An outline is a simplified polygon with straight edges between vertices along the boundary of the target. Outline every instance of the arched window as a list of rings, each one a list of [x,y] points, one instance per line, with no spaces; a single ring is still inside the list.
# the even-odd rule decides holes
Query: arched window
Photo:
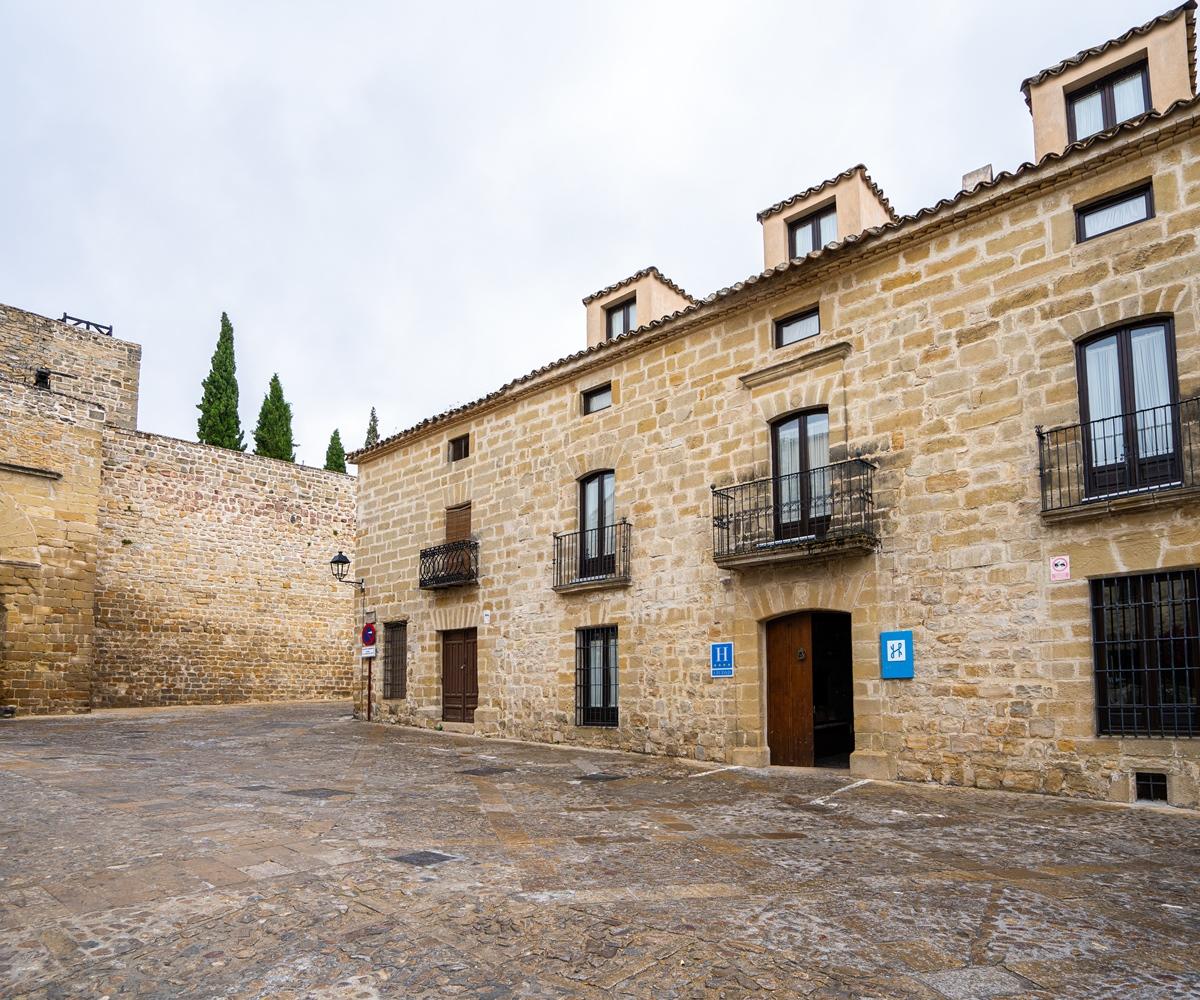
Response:
[[[1089,338],[1078,346],[1078,375],[1088,495],[1097,496],[1169,482],[1179,477],[1177,384],[1173,331],[1168,318],[1139,321]]]
[[[579,499],[581,542],[579,547],[580,557],[580,577],[587,578],[611,575],[615,569],[615,523],[614,506],[615,478],[613,470],[602,470],[590,474],[579,481],[580,495]]]
[[[829,456],[829,420],[827,410],[823,408],[790,415],[771,424],[773,472],[772,482],[776,539],[790,539],[825,534],[829,525],[832,486]]]

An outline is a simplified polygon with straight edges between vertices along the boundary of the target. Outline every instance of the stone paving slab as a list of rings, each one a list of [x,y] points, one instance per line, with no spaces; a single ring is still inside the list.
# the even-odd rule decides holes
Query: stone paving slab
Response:
[[[87,717],[0,721],[0,992],[4,997],[513,998],[780,998],[916,1000],[1200,997],[1200,815],[1170,809],[1128,808],[1002,793],[853,781],[843,771],[720,769],[665,759],[506,743],[357,723],[344,706],[308,704],[100,713]]]

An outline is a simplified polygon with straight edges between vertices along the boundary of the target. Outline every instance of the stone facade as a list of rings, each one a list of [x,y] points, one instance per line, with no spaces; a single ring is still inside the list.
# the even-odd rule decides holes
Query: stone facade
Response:
[[[6,306],[0,308],[0,502],[0,702],[24,713],[81,712],[95,706],[140,705],[347,697],[352,683],[348,646],[354,627],[354,592],[332,580],[327,560],[339,548],[352,552],[355,480],[345,476],[135,431],[141,347]],[[48,372],[48,384],[38,385],[37,371]]]
[[[564,359],[485,398],[359,452],[359,563],[378,622],[407,621],[407,684],[403,699],[384,699],[380,668],[372,673],[374,717],[423,726],[443,725],[441,632],[476,628],[479,694],[472,728],[479,734],[577,743],[754,765],[768,763],[767,624],[800,611],[835,611],[851,615],[854,774],[1129,800],[1133,771],[1166,773],[1173,803],[1200,802],[1200,740],[1097,737],[1089,579],[1200,565],[1200,528],[1195,489],[1171,489],[1051,515],[1042,513],[1038,429],[1081,421],[1076,345],[1089,335],[1140,317],[1168,318],[1173,325],[1179,400],[1200,396],[1200,107],[1194,98],[973,189],[930,210],[878,227],[734,285],[668,318],[640,315],[641,330]],[[831,462],[860,457],[872,463],[876,550],[814,552],[812,558],[764,559],[734,568],[714,561],[713,490],[772,476],[771,421],[817,407],[828,411]],[[630,578],[603,589],[553,590],[553,535],[577,529],[580,478],[604,468],[615,472],[615,519],[631,522]],[[620,724],[609,728],[576,725],[576,629],[617,626]],[[418,588],[420,549],[442,542],[445,509],[469,501],[479,554],[478,585],[436,590]],[[1154,218],[1085,242],[1077,240],[1075,207],[1147,180],[1153,182]],[[911,628],[917,666],[912,680],[881,679],[880,632]],[[820,334],[776,348],[775,321],[816,306]],[[734,642],[734,677],[710,677],[709,644]],[[612,407],[584,415],[579,393],[610,381]],[[469,433],[471,457],[448,462],[447,441]],[[1071,579],[1052,582],[1048,563],[1060,554],[1071,558]]]

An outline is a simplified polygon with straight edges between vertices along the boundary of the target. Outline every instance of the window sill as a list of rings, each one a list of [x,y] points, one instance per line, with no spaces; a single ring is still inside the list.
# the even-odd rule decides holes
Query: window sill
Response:
[[[1109,499],[1098,498],[1094,500],[1083,501],[1073,506],[1050,511],[1041,511],[1042,520],[1048,524],[1087,520],[1124,513],[1140,511],[1163,506],[1175,506],[1200,499],[1200,486],[1184,487],[1166,487],[1141,493],[1130,494]]]
[[[627,577],[605,577],[601,578],[587,578],[551,587],[555,592],[563,594],[614,588],[624,588],[631,585],[631,579]]]

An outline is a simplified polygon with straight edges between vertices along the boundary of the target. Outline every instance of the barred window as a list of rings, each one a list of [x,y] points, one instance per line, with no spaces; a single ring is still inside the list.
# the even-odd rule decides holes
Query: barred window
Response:
[[[618,662],[616,625],[580,629],[576,630],[576,726],[618,726]]]
[[[385,624],[383,699],[404,699],[406,695],[407,651],[407,622],[391,622]]]
[[[1200,737],[1200,569],[1190,569],[1092,581],[1092,617],[1098,732],[1102,735],[1142,737]]]

